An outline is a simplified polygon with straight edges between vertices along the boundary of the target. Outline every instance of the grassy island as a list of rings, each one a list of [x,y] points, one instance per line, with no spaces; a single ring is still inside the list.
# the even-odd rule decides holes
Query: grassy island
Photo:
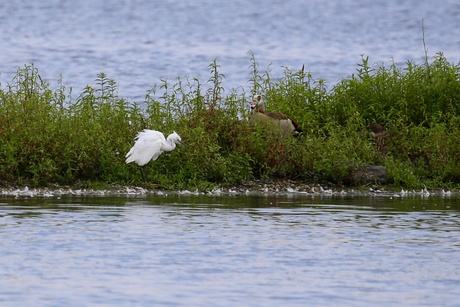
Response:
[[[363,57],[355,72],[330,86],[322,79],[317,80],[305,69],[285,69],[283,77],[274,79],[269,69],[261,71],[252,53],[250,60],[249,93],[244,88],[227,90],[222,87],[223,75],[216,60],[209,65],[210,78],[204,84],[195,78],[177,78],[172,82],[165,80],[147,91],[143,103],[127,101],[117,95],[117,83],[102,73],[98,75],[94,86],[87,86],[76,98],[61,82],[54,86],[41,78],[37,68],[30,64],[19,68],[12,81],[0,87],[0,185],[20,185],[43,186],[51,184],[69,185],[87,182],[105,182],[110,184],[143,185],[137,165],[125,163],[125,157],[138,131],[148,128],[168,133],[176,130],[189,146],[164,154],[148,167],[149,182],[164,189],[211,189],[218,185],[236,185],[256,179],[286,179],[313,182],[351,185],[350,174],[362,165],[386,166],[389,185],[417,188],[457,187],[460,182],[460,65],[451,63],[439,52],[434,58],[418,63],[408,61],[402,65],[371,64],[368,57]],[[262,126],[249,123],[250,103],[255,93],[265,96],[267,110],[282,112],[295,119],[303,129],[301,136],[284,139],[276,138]]]

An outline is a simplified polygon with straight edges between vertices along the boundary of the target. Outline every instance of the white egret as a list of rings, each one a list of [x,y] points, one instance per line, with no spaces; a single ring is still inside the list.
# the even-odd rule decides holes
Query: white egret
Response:
[[[187,145],[181,141],[180,137],[175,131],[165,139],[163,133],[158,131],[146,129],[137,134],[135,138],[136,141],[134,145],[126,155],[126,163],[134,162],[141,167],[141,171],[144,181],[147,181],[146,166],[150,161],[154,161],[165,151],[171,151],[176,148],[176,144]]]
[[[252,113],[251,120],[258,122],[271,124],[281,130],[282,138],[286,138],[291,135],[298,136],[302,131],[298,123],[293,120],[284,114],[277,112],[265,112],[265,102],[262,96],[257,94],[258,95],[254,95],[253,100],[251,104]]]

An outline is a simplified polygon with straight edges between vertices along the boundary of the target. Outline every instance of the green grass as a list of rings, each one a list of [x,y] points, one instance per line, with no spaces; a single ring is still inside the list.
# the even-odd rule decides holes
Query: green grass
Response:
[[[283,76],[275,81],[269,69],[261,72],[252,52],[250,58],[251,78],[238,90],[222,88],[223,75],[216,60],[209,65],[210,78],[204,84],[195,78],[178,78],[171,82],[164,79],[147,91],[143,105],[124,100],[117,95],[117,84],[103,73],[98,75],[94,86],[88,86],[77,97],[60,82],[53,86],[41,78],[35,65],[20,67],[11,82],[0,89],[0,183],[39,186],[54,184],[76,185],[85,182],[104,182],[108,184],[143,184],[141,175],[136,164],[125,164],[125,154],[133,144],[136,133],[145,128],[159,130],[167,134],[177,131],[190,148],[179,147],[173,152],[164,154],[149,166],[149,181],[157,187],[171,189],[181,188],[207,190],[219,185],[235,185],[257,178],[288,178],[315,182],[346,183],[351,170],[361,165],[370,164],[387,166],[390,184],[411,188],[430,187],[456,187],[460,181],[460,66],[449,62],[440,52],[430,62],[416,63],[408,60],[402,67],[392,63],[371,65],[367,56],[357,66],[356,73],[329,87],[324,80],[316,79],[304,69],[297,71],[286,69]],[[265,95],[267,109],[283,112],[299,122],[305,133],[299,137],[280,141],[262,127],[249,123],[249,103],[254,93]],[[383,146],[386,150],[377,149],[376,140],[368,128],[371,123],[382,124],[386,130]]]

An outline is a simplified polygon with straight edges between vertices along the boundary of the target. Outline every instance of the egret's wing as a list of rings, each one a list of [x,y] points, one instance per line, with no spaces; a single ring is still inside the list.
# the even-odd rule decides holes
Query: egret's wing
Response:
[[[152,160],[156,160],[161,153],[162,146],[166,141],[163,133],[158,131],[146,129],[140,132],[139,132],[135,139],[137,140],[134,145],[126,155],[126,163],[134,162],[141,166],[146,164]]]
[[[162,142],[158,141],[152,142],[142,138],[139,138],[129,152],[127,153],[126,158],[127,156],[126,163],[134,162],[141,166],[145,165],[152,160],[156,160],[162,152],[161,150],[162,146]]]
[[[137,134],[136,139],[138,140],[142,140],[150,142],[162,141],[165,142],[166,140],[163,134],[163,133],[160,132],[155,130],[151,130],[145,129]]]

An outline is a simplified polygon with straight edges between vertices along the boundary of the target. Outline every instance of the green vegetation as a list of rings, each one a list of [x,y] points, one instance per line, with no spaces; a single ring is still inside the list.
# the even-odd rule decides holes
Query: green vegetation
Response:
[[[216,185],[235,185],[257,178],[289,178],[315,182],[348,183],[349,175],[354,168],[367,164],[387,166],[390,184],[414,188],[455,187],[460,181],[460,65],[451,63],[439,52],[432,61],[419,64],[409,61],[402,67],[393,63],[388,67],[381,64],[370,65],[367,57],[358,65],[356,73],[344,79],[329,89],[323,80],[317,80],[303,69],[297,71],[286,69],[281,79],[274,80],[269,69],[261,73],[253,54],[250,59],[249,94],[244,89],[227,91],[222,86],[223,76],[216,61],[209,65],[210,79],[204,84],[195,78],[178,78],[172,84],[166,80],[148,91],[142,105],[124,100],[117,95],[117,84],[102,73],[98,75],[94,87],[89,86],[75,99],[60,81],[57,90],[41,78],[37,69],[32,65],[21,67],[12,81],[0,89],[0,183],[5,184],[44,186],[52,183],[73,185],[104,181],[110,184],[142,184],[142,178],[136,164],[125,164],[125,154],[133,144],[136,133],[145,128],[159,130],[169,135],[175,129],[190,148],[179,147],[173,152],[164,154],[149,166],[149,181],[161,188],[211,189]],[[254,93],[265,95],[267,109],[283,112],[300,123],[304,132],[300,137],[279,140],[259,126],[249,124],[249,103]],[[370,123],[383,125],[385,132],[370,132]]]

